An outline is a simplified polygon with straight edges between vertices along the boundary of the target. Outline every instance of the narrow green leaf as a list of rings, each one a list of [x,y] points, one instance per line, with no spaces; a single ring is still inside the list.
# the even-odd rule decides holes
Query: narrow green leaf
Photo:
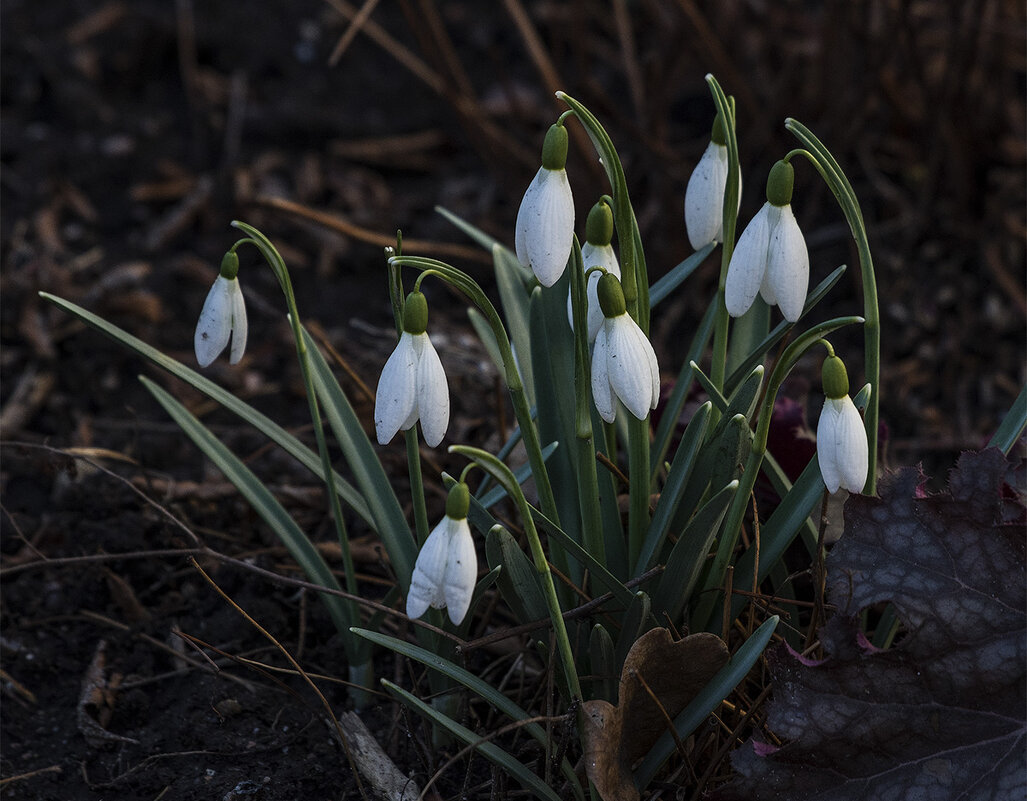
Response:
[[[618,637],[615,652],[615,662],[618,674],[623,665],[628,652],[637,639],[654,626],[651,609],[651,602],[648,594],[642,591],[637,591],[634,596],[631,603],[625,611],[622,618],[622,627]]]
[[[504,317],[529,406],[535,406],[536,402],[534,376],[531,355],[530,318],[529,307],[531,292],[527,285],[522,266],[513,254],[501,246],[495,245],[492,250],[494,269]],[[500,373],[505,373],[500,360]]]
[[[549,618],[549,611],[537,571],[507,529],[500,525],[495,525],[489,532],[486,538],[486,556],[490,568],[502,567],[497,583],[504,598],[513,611],[517,620],[528,622]]]
[[[617,702],[620,667],[616,661],[614,643],[607,629],[601,624],[597,624],[592,627],[589,644],[591,667],[593,677],[593,697],[602,699],[614,704]]]
[[[490,490],[478,499],[483,509],[487,509],[508,496],[506,489],[500,485]],[[525,463],[513,470],[515,478],[519,485],[523,485],[531,476],[531,464]],[[551,442],[542,449],[543,460],[545,463],[559,446],[559,442]]]
[[[251,470],[173,397],[157,384],[141,375],[140,380],[183,431],[224,474],[274,532],[310,580],[331,589],[342,590],[323,558],[291,516]],[[343,633],[350,663],[364,663],[367,657],[355,658],[359,653],[357,649],[350,650],[352,641],[348,634],[350,626],[360,618],[353,604],[337,596],[325,595],[322,598],[338,630]]]
[[[662,466],[674,435],[694,379],[694,373],[691,363],[699,360],[706,349],[713,331],[716,315],[716,304],[711,303],[698,327],[683,361],[683,365],[676,380],[670,396],[658,411],[659,419],[651,451],[651,474],[656,475]]]
[[[491,252],[497,247],[505,249],[503,245],[496,239],[454,213],[441,206],[435,206],[435,211],[445,218],[468,236],[486,250]]]
[[[783,319],[768,335],[765,339],[754,348],[732,371],[725,383],[726,390],[731,391],[751,370],[754,366],[764,360],[765,355],[774,350],[794,325]],[[810,292],[800,316],[801,321],[826,295],[840,279],[847,269],[845,264],[837,268]]]
[[[729,504],[738,487],[738,481],[733,481],[713,496],[700,508],[689,522],[671,551],[653,597],[653,606],[658,614],[665,611],[673,622],[679,620],[687,603],[691,600],[691,596]]]
[[[697,269],[716,246],[716,243],[710,243],[694,253],[674,267],[665,275],[654,283],[649,290],[649,304],[652,309],[668,296],[679,286]]]
[[[376,453],[367,436],[359,419],[308,331],[304,328],[303,335],[310,357],[312,377],[317,394],[334,435],[367,503],[381,539],[404,592],[408,589],[417,551],[417,547],[401,507]]]
[[[708,401],[697,410],[684,433],[657,504],[635,571],[635,575],[640,575],[654,565],[662,548],[685,487],[691,476],[699,455],[699,450],[705,439],[707,426],[709,422],[712,404]]]
[[[416,661],[451,678],[515,721],[526,720],[531,716],[511,700],[486,682],[464,669],[432,652],[413,644],[387,635],[359,628],[352,628],[352,633],[373,643],[390,649],[396,653]],[[574,790],[576,798],[583,799],[582,789],[568,760],[564,759],[560,771]],[[522,730],[537,741],[545,748],[549,746],[549,739],[544,729],[538,723],[526,723]]]
[[[502,376],[504,368],[501,354],[493,332],[485,316],[476,308],[472,306],[467,309],[468,317],[477,335],[488,353],[490,358]]]
[[[455,721],[439,712],[410,693],[385,679],[380,680],[387,691],[406,705],[434,723],[442,727],[451,734],[468,745],[473,745],[480,754],[504,770],[530,792],[547,801],[561,801],[560,797],[539,777],[501,748],[490,742],[483,742],[481,737]]]
[[[746,641],[709,683],[675,719],[674,726],[680,740],[686,740],[708,716],[734,689],[745,677],[762,654],[774,631],[779,619],[776,615],[763,623]],[[676,749],[675,739],[668,732],[662,736],[634,773],[637,786],[644,791],[663,764]]]
[[[277,424],[215,383],[102,318],[66,300],[41,291],[40,296],[80,319],[91,327],[192,386],[244,420],[281,447],[320,479],[324,479],[319,455]],[[365,501],[353,486],[335,472],[334,479],[338,494],[369,526],[375,528],[375,522]]]
[[[1005,416],[989,443],[989,447],[998,447],[1007,455],[1008,455],[1027,427],[1027,385],[1025,385]]]

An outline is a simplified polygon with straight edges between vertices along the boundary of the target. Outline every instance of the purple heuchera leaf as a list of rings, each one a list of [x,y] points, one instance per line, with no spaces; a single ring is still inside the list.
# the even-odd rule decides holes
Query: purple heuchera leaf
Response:
[[[742,776],[714,794],[717,799],[860,801],[1021,801],[1027,794],[1025,697],[1027,613],[1024,591],[1025,539],[1023,507],[1001,495],[1009,465],[998,450],[964,454],[950,477],[948,494],[915,498],[922,479],[917,470],[905,470],[880,482],[881,498],[853,497],[845,507],[846,532],[828,558],[829,598],[839,612],[820,633],[828,658],[816,666],[806,666],[784,646],[769,653],[775,692],[767,725],[787,744],[773,752],[752,741],[737,752],[732,764]],[[860,637],[855,618],[864,607],[891,600],[908,633],[897,647],[880,652]]]

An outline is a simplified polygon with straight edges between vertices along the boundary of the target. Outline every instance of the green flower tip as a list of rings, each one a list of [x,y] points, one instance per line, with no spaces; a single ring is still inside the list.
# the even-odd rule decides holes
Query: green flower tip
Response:
[[[564,125],[554,124],[549,129],[545,138],[542,153],[542,167],[551,170],[559,170],[565,168],[568,149],[568,135]]]
[[[403,311],[403,331],[415,335],[423,334],[427,329],[428,309],[425,296],[420,291],[414,291],[407,296]]]
[[[586,224],[586,241],[591,244],[597,246],[609,245],[612,240],[614,225],[612,210],[605,201],[599,201],[592,208],[589,213]]]
[[[618,317],[626,312],[626,304],[621,285],[617,277],[611,273],[605,273],[598,280],[597,290],[600,306],[605,317],[610,318]]]
[[[768,202],[777,207],[782,207],[790,204],[792,199],[794,180],[794,169],[789,162],[778,160],[771,170],[767,181],[766,194]]]
[[[235,251],[229,251],[223,257],[220,270],[220,275],[229,280],[236,279],[239,267],[239,258]]]
[[[830,356],[825,359],[822,369],[822,384],[826,397],[832,399],[839,399],[848,395],[849,385],[846,368],[841,358],[836,356]]]
[[[469,486],[465,483],[461,482],[454,485],[451,489],[448,496],[446,506],[446,516],[455,520],[461,520],[467,517],[469,506]]]
[[[727,136],[726,129],[723,117],[718,111],[713,123],[711,133],[711,141],[715,144],[722,146],[727,146]]]

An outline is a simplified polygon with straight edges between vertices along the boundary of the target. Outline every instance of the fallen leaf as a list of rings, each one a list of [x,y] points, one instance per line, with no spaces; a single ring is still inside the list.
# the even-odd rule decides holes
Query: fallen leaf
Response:
[[[769,654],[775,696],[768,715],[768,728],[787,742],[782,748],[752,741],[737,752],[732,763],[742,777],[713,795],[717,799],[857,801],[901,799],[940,801],[1021,801],[1027,792],[1025,699],[1027,614],[1023,586],[1025,562],[1024,507],[1001,493],[1010,469],[999,450],[964,454],[950,477],[948,493],[923,497],[919,471],[905,470],[881,482],[881,498],[853,497],[846,508],[846,532],[828,559],[829,593],[839,612],[820,634],[828,658],[813,662],[782,646]],[[897,647],[882,651],[870,645],[859,630],[856,617],[863,608],[890,600],[907,632]]]
[[[728,659],[728,649],[719,637],[708,633],[693,634],[675,643],[667,629],[656,627],[637,639],[626,656],[620,679],[617,707],[602,699],[583,703],[584,716],[586,771],[604,801],[637,801],[640,797],[631,774],[632,764],[648,752],[673,719],[707,684]]]

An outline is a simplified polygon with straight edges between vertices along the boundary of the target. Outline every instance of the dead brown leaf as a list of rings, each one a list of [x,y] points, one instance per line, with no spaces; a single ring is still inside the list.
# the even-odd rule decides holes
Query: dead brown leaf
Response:
[[[636,641],[629,651],[622,670],[617,707],[601,699],[583,703],[586,744],[586,772],[604,801],[638,801],[640,796],[632,778],[631,765],[648,752],[676,715],[693,699],[728,660],[729,650],[718,636],[707,633],[696,633],[674,643],[668,629],[658,628],[646,633]]]

